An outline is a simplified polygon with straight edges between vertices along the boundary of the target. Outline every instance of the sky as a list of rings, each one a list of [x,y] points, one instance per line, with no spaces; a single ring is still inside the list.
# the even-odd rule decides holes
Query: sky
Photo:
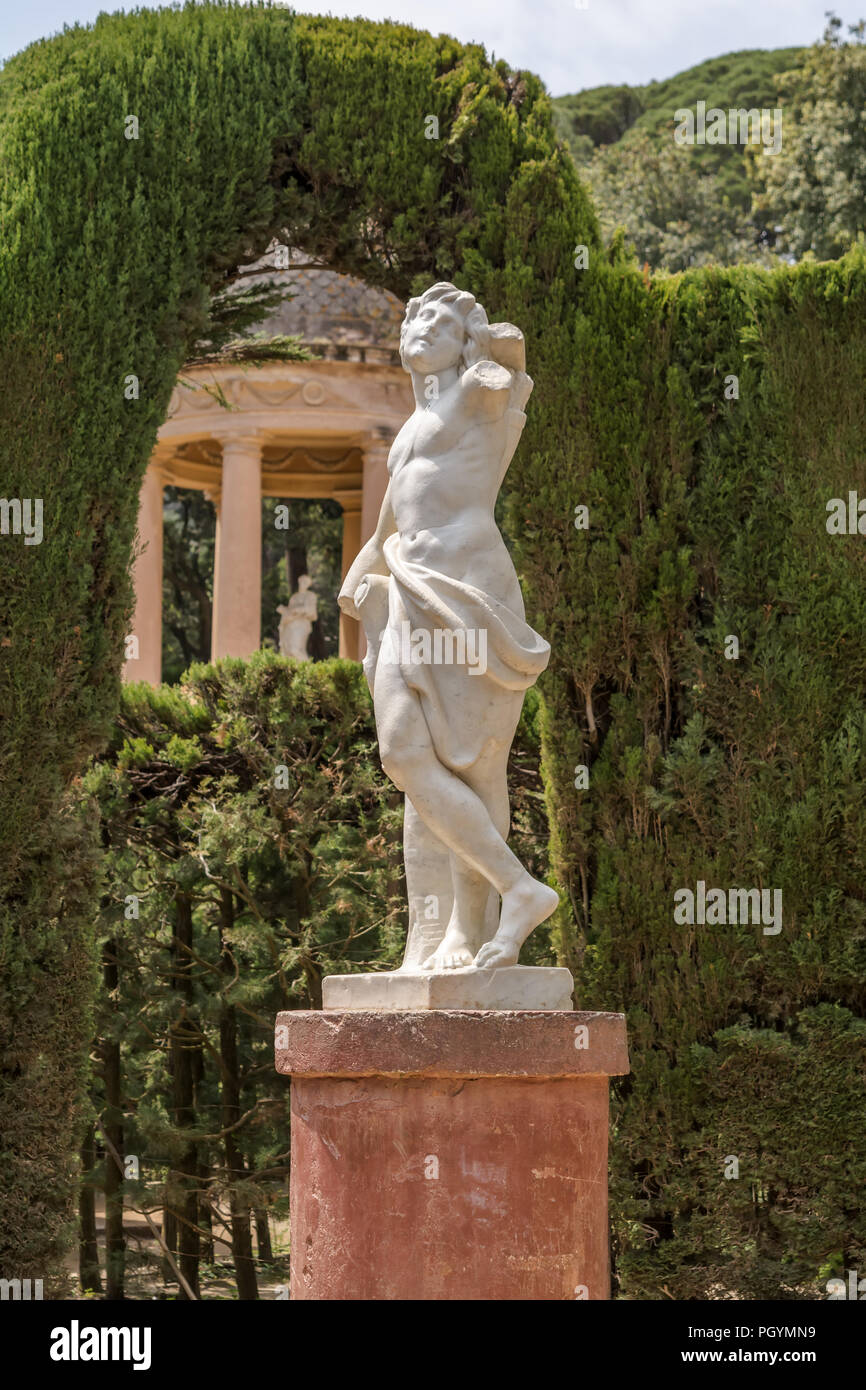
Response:
[[[396,20],[438,33],[448,33],[465,42],[477,42],[515,68],[528,68],[541,76],[553,96],[608,83],[640,84],[668,77],[705,59],[740,49],[806,45],[819,39],[825,24],[825,10],[834,0],[679,0],[323,0],[302,0],[293,7],[301,12]],[[0,0],[0,61],[68,24],[91,22],[100,11],[134,7],[95,0],[29,0],[24,4]],[[847,25],[861,16],[841,0],[837,12]],[[149,8],[164,8],[157,0]]]

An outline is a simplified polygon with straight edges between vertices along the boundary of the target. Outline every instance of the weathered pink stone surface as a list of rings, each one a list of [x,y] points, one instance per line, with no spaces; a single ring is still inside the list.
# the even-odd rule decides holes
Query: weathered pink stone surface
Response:
[[[318,1300],[596,1300],[609,1298],[607,1203],[608,1076],[628,1072],[624,1017],[611,1013],[441,1012],[407,1014],[291,1012],[277,1016],[277,1069],[292,1075],[291,1297]]]

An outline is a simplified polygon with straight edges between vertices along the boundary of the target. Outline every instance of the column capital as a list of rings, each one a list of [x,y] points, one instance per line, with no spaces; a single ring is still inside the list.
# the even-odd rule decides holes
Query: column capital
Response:
[[[397,431],[389,425],[382,424],[374,427],[365,433],[362,443],[362,448],[365,453],[384,450],[387,454],[396,435]]]
[[[362,489],[337,489],[331,494],[333,499],[342,507],[343,511],[348,513],[361,512],[363,495]]]
[[[221,433],[214,433],[213,436],[222,449],[224,455],[227,450],[234,450],[248,452],[261,451],[261,447],[266,439],[266,431],[245,428],[234,431],[227,430]]]
[[[167,475],[174,456],[174,445],[162,442],[157,442],[153,449],[145,472],[158,479],[161,485],[165,485]]]

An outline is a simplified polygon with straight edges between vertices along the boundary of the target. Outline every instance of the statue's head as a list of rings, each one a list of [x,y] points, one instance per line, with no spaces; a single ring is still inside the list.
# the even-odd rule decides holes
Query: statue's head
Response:
[[[469,292],[460,290],[450,283],[439,282],[409,301],[401,330],[400,353],[404,368],[425,374],[435,374],[455,366],[464,370],[488,356],[488,319],[484,309]]]
[[[311,576],[304,574],[299,577],[298,582],[299,591],[304,592],[310,588],[312,583]]]

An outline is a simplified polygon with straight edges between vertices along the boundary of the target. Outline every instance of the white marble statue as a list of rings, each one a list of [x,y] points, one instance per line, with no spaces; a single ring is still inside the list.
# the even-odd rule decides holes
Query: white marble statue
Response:
[[[527,623],[517,575],[494,518],[495,500],[521,434],[532,383],[526,374],[523,336],[511,323],[489,324],[484,310],[471,294],[440,282],[409,302],[401,334],[401,359],[411,376],[417,407],[392,443],[388,464],[390,479],[375,533],[356,558],[339,593],[341,610],[362,622],[368,644],[364,666],[372,692],[382,765],[406,797],[404,843],[411,926],[402,971],[442,973],[473,968],[476,976],[516,965],[523,941],[557,908],[558,894],[526,871],[505,842],[511,821],[505,771],[525,692],[549,663],[550,647]],[[567,975],[566,971],[521,970],[520,976]],[[522,1007],[572,1007],[568,1002]]]
[[[277,611],[281,614],[279,630],[280,654],[299,660],[308,660],[307,645],[313,625],[318,615],[318,601],[311,589],[312,579],[306,574],[300,576],[298,591],[291,596],[288,605],[278,605]]]

